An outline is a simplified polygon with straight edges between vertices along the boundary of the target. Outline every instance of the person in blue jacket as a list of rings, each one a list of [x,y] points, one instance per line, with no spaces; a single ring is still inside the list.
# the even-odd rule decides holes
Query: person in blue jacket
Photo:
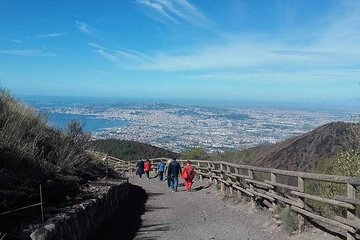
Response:
[[[157,171],[159,178],[160,181],[163,181],[163,177],[165,169],[165,165],[162,161],[161,159],[157,166]]]

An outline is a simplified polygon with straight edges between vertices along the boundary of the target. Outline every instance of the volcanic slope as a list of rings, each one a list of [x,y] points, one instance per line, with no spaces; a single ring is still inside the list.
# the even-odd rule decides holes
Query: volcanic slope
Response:
[[[252,164],[263,167],[267,167],[291,170],[305,171],[313,169],[329,160],[335,159],[338,154],[343,150],[356,149],[360,148],[360,142],[358,138],[360,131],[360,125],[358,124],[339,122],[333,122],[319,127],[312,131],[276,144],[266,145],[256,147],[246,150],[248,151],[248,155],[252,157]]]

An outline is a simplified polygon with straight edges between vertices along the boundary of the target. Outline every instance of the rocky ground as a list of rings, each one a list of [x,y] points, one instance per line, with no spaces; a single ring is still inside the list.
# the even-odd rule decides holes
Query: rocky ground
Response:
[[[296,240],[304,239],[313,240],[331,240],[336,238],[326,233],[314,229],[299,235],[291,235],[280,226],[278,221],[273,218],[273,214],[265,210],[251,208],[249,203],[243,202],[226,197],[206,182],[195,182],[193,191],[189,193],[184,191],[184,186],[180,187],[178,192],[170,192],[165,181],[161,182],[157,179],[144,179],[140,180],[134,177],[130,177],[130,182],[143,188],[148,193],[148,199],[145,206],[145,212],[141,218],[141,225],[135,236],[135,240],[155,240],[170,239],[174,240],[193,239],[206,240],[210,239],[233,240],[264,240],[262,239],[275,240],[283,239]]]

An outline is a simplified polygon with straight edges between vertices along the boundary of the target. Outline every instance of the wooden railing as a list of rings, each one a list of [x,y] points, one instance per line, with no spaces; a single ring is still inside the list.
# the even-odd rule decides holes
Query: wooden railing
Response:
[[[276,207],[281,204],[289,207],[298,214],[298,229],[300,233],[304,226],[305,217],[312,221],[318,221],[345,231],[347,240],[359,239],[360,225],[360,220],[356,213],[357,206],[360,205],[360,200],[356,198],[357,188],[360,184],[360,177],[352,177],[328,175],[276,169],[234,164],[229,162],[217,161],[191,160],[192,163],[201,182],[205,177],[215,184],[220,185],[220,190],[232,194],[236,193],[240,196],[244,195],[250,198],[251,203],[254,207],[257,201],[266,201],[270,207]],[[343,196],[337,195],[332,198],[317,195],[312,191],[305,187],[306,182],[318,183],[325,182],[338,184],[346,188],[346,192]],[[314,210],[307,203],[308,200],[339,207],[346,213],[345,216],[336,215],[332,218],[324,216]],[[131,172],[135,171],[136,161],[124,161],[107,155],[106,159],[117,169]],[[167,158],[158,158],[154,159],[150,159],[156,172],[156,163],[161,160],[166,161],[171,160]],[[183,166],[187,160],[176,160]]]

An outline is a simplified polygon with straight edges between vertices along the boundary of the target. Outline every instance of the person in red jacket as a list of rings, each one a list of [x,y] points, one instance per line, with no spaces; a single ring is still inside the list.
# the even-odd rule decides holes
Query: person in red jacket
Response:
[[[185,190],[190,193],[193,182],[193,179],[195,175],[194,168],[195,167],[191,166],[191,162],[188,160],[182,171],[181,176],[185,181]]]
[[[151,170],[151,161],[150,163],[149,159],[146,159],[145,163],[144,164],[144,171],[147,177],[148,180],[150,178],[149,173]]]

